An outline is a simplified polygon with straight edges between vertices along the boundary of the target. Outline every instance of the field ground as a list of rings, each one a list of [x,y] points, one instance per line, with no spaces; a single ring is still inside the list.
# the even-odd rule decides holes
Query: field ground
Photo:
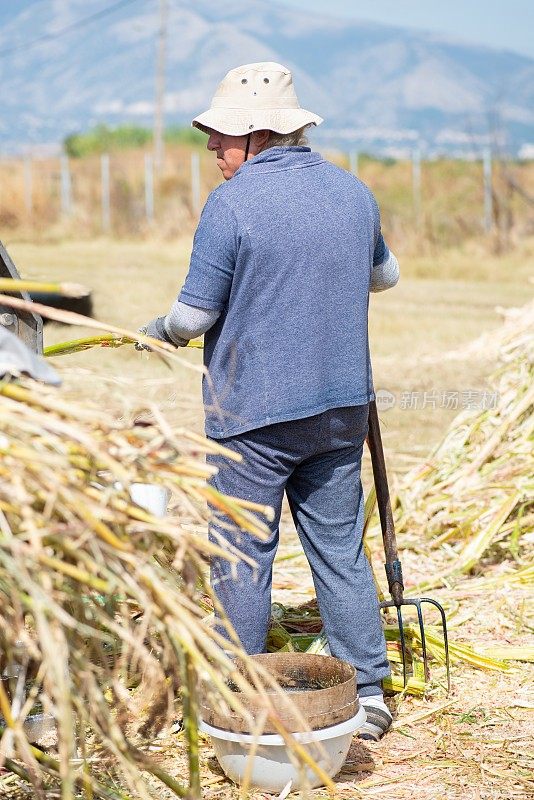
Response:
[[[533,296],[533,242],[502,258],[488,257],[477,251],[449,252],[432,261],[429,257],[401,259],[402,281],[396,289],[371,299],[371,336],[376,386],[394,393],[396,406],[381,413],[388,464],[398,479],[438,441],[459,409],[420,407],[402,408],[402,393],[483,390],[489,387],[488,377],[496,362],[491,333],[503,322],[501,310],[521,306]],[[533,798],[532,765],[532,668],[516,662],[509,674],[490,673],[464,667],[453,670],[453,690],[449,699],[438,689],[424,701],[408,697],[398,700],[395,730],[381,744],[354,742],[337,784],[341,798],[387,797],[391,800],[505,800]],[[53,244],[6,243],[10,253],[24,277],[77,280],[93,287],[97,318],[134,329],[155,315],[165,312],[186,272],[190,241],[129,243],[99,240]],[[106,376],[99,389],[103,399],[121,390],[121,376],[137,377],[140,396],[164,399],[171,415],[201,428],[199,374],[184,367],[173,374],[153,357],[125,349],[101,350],[64,358],[79,368],[75,391],[89,391],[88,369],[96,367]],[[480,645],[502,644],[525,645],[534,628],[526,588],[476,589],[476,581],[472,591],[440,590],[434,595],[449,605],[459,603],[451,633],[454,639]],[[282,541],[275,576],[274,599],[291,605],[310,598],[313,591],[310,576],[286,512],[282,521]],[[200,750],[206,799],[237,798],[239,793],[221,774],[207,741]],[[177,774],[185,772],[185,760],[174,736],[157,742],[158,757]],[[426,577],[424,558],[405,552],[406,583],[413,585]],[[49,343],[81,335],[56,326],[46,329]],[[378,539],[371,539],[377,567],[381,562]],[[199,352],[185,352],[184,359],[199,364]],[[310,797],[326,798],[324,791],[315,790]],[[490,568],[502,572],[502,563]],[[268,796],[256,793],[253,800]]]

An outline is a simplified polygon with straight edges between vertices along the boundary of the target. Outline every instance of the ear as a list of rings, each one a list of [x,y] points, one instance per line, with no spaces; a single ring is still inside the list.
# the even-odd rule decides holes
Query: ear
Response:
[[[252,139],[254,144],[254,148],[257,153],[261,152],[266,146],[270,137],[270,130],[258,130],[253,133]]]

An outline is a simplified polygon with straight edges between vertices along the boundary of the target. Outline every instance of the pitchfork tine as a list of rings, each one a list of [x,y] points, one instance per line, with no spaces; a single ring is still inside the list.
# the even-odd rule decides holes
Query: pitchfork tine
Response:
[[[408,686],[407,685],[407,661],[406,646],[403,622],[401,609],[400,605],[396,606],[399,630],[400,638],[403,672],[403,679],[404,687]]]
[[[430,673],[428,663],[427,649],[426,646],[426,639],[424,627],[424,623],[421,605],[421,600],[415,600],[413,604],[414,604],[417,610],[420,632],[422,652],[423,656],[424,672],[425,681],[429,681]]]
[[[448,632],[445,612],[441,604],[432,598],[425,597],[420,599],[421,603],[425,602],[430,604],[437,608],[440,614],[443,633],[447,682],[447,694],[449,694],[451,689],[450,670],[450,659],[448,637]]]

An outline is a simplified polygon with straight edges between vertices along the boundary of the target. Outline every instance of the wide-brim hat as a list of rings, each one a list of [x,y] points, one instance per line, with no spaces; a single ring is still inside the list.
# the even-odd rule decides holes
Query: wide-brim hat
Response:
[[[288,134],[308,125],[319,125],[323,120],[320,116],[301,108],[293,84],[291,71],[282,65],[274,62],[262,62],[240,66],[228,72],[216,91],[209,109],[194,118],[191,125],[205,131],[211,129],[224,134],[239,136],[251,133],[256,130],[268,130],[282,134]]]

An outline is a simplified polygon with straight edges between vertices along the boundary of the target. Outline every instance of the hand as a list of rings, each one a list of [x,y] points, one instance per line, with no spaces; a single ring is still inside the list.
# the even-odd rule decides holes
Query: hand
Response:
[[[164,342],[174,344],[167,335],[164,324],[164,317],[160,317],[151,321],[147,324],[139,328],[138,332]],[[150,352],[152,349],[148,344],[141,342],[135,342],[134,346],[136,350],[141,351],[146,350]]]
[[[139,341],[134,341],[134,348],[138,351],[142,351],[144,350],[151,351],[150,346],[144,343]],[[146,325],[137,329],[137,333],[138,332],[142,334],[147,335],[148,326]]]
[[[175,347],[187,345],[188,340],[182,339],[175,341],[169,336],[165,327],[165,317],[158,317],[151,321],[146,325],[139,328],[138,331],[139,332],[156,339],[173,345]],[[140,342],[134,342],[135,349],[139,351],[146,350],[150,352],[152,348],[147,344]]]

